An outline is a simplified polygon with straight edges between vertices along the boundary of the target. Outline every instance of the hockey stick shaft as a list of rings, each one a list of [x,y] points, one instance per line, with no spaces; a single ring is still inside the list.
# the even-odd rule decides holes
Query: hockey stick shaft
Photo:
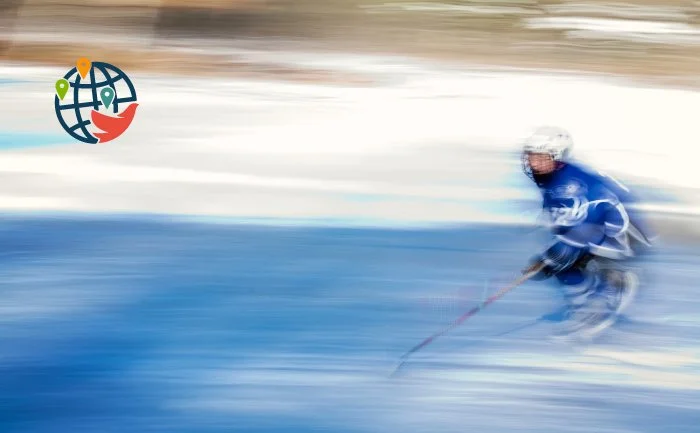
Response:
[[[528,272],[517,279],[513,282],[496,293],[477,306],[473,308],[455,320],[452,324],[427,338],[400,357],[402,361],[397,368],[396,371],[400,368],[409,356],[432,343],[436,339],[452,330],[468,319],[476,314],[487,306],[501,298],[508,293],[538,273],[543,269],[544,264],[539,264]]]

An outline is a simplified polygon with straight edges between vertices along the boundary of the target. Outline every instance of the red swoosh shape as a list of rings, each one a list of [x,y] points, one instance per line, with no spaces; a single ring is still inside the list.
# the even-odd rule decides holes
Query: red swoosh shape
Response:
[[[92,109],[91,116],[92,123],[103,132],[94,132],[93,134],[98,138],[100,143],[105,143],[119,137],[130,125],[134,117],[138,104],[136,103],[130,105],[122,112],[115,117],[109,116],[98,112]]]

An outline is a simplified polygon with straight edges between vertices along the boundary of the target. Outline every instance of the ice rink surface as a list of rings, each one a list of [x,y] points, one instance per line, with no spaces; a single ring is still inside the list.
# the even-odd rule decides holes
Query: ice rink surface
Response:
[[[479,302],[484,295],[506,283],[540,242],[512,227],[494,226],[415,230],[279,227],[129,219],[35,219],[3,219],[0,327],[3,343],[0,353],[0,429],[4,432],[276,432],[297,431],[352,432],[456,432],[476,430],[487,432],[695,432],[700,418],[700,326],[696,285],[700,260],[696,252],[668,246],[644,263],[648,283],[626,319],[592,345],[572,345],[550,340],[559,304],[557,288],[546,283],[528,282],[414,356],[395,379],[388,378],[402,353]]]
[[[518,140],[533,127],[543,123],[565,126],[575,136],[577,156],[630,182],[655,209],[695,211],[699,184],[694,155],[699,133],[693,126],[699,95],[693,91],[641,87],[599,78],[540,72],[467,70],[394,59],[300,55],[292,61],[364,74],[376,82],[370,86],[335,86],[218,79],[179,79],[130,74],[141,103],[133,125],[121,139],[104,145],[73,144],[57,124],[53,110],[53,84],[66,70],[7,65],[0,68],[0,148],[0,207],[7,212],[0,224],[0,296],[0,431],[7,432],[463,432],[696,432],[700,419],[700,322],[697,317],[698,248],[662,241],[657,252],[642,262],[646,285],[627,318],[594,344],[572,346],[548,339],[560,304],[556,288],[546,283],[527,283],[413,357],[400,378],[388,379],[400,355],[510,280],[547,238],[512,225],[537,207],[537,195],[519,169]]]

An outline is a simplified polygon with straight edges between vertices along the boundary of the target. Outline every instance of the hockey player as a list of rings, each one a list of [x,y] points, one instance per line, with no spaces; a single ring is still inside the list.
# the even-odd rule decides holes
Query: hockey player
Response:
[[[534,257],[525,272],[533,270],[539,265],[545,266],[533,279],[540,281],[554,276],[562,285],[569,308],[568,332],[575,332],[580,327],[595,327],[613,321],[629,304],[636,293],[639,281],[637,275],[622,265],[651,246],[648,232],[642,220],[629,205],[635,201],[627,188],[610,177],[597,173],[571,161],[569,156],[573,143],[568,131],[555,127],[541,127],[525,141],[522,157],[523,169],[539,188],[543,197],[543,209],[555,238],[553,243],[542,253]]]

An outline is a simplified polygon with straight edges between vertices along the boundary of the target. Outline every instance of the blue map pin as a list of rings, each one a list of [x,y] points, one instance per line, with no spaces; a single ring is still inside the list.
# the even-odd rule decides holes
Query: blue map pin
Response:
[[[102,102],[105,106],[105,108],[109,108],[110,105],[114,98],[114,90],[111,88],[107,87],[103,89],[102,89],[100,93],[101,100]]]

